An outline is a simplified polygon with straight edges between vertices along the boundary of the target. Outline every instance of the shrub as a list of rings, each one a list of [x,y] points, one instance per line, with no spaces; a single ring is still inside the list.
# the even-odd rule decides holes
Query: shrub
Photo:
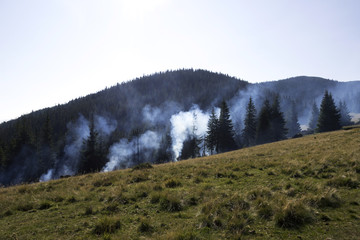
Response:
[[[74,196],[72,196],[68,198],[67,201],[68,203],[72,203],[76,202],[76,200]]]
[[[197,240],[201,239],[194,233],[190,232],[185,232],[187,233],[183,233],[179,234],[172,239],[176,240]]]
[[[276,214],[275,219],[277,226],[284,228],[290,228],[288,229],[295,228],[299,228],[303,226],[304,225],[314,222],[315,218],[313,212],[301,202],[292,202],[288,204],[283,208],[283,209]]]
[[[121,224],[119,220],[117,220],[109,218],[103,218],[96,224],[93,230],[93,234],[100,235],[107,233],[113,233],[117,230],[121,228]]]

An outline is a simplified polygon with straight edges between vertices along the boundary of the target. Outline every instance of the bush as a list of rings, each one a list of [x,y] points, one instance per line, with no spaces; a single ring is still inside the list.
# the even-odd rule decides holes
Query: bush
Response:
[[[112,219],[108,218],[103,218],[96,224],[93,230],[93,234],[100,235],[107,233],[113,233],[117,230],[121,228],[121,224],[119,220]]]
[[[284,228],[294,229],[302,227],[304,225],[311,223],[315,221],[315,218],[311,210],[307,207],[301,202],[293,202],[291,203],[290,203],[286,206],[281,211],[276,214],[275,219],[277,226]]]

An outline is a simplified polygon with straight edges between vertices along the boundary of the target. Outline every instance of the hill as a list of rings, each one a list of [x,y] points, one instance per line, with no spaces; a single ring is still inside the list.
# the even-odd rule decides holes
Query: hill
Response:
[[[0,188],[0,239],[97,239],[101,237],[105,239],[257,239],[358,239],[360,232],[360,151],[359,147],[360,129],[355,127],[328,133],[311,135],[301,138],[282,141],[202,158],[151,166],[144,164],[132,169],[120,170],[107,173],[90,174],[45,182],[4,188]]]
[[[350,112],[360,113],[360,82],[338,82],[320,78],[303,76],[272,82],[253,84],[223,74],[200,70],[188,69],[158,73],[123,83],[90,95],[73,100],[66,104],[37,111],[0,125],[0,184],[7,185],[57,178],[63,175],[73,175],[81,172],[81,155],[84,140],[89,136],[91,121],[93,121],[100,140],[102,159],[98,165],[99,170],[111,161],[115,147],[120,145],[124,149],[131,149],[122,164],[117,164],[111,169],[129,167],[142,162],[149,162],[153,163],[174,161],[178,155],[179,147],[185,139],[175,136],[175,127],[184,129],[183,134],[197,121],[198,136],[204,137],[206,131],[206,120],[212,107],[217,108],[222,100],[228,101],[238,147],[242,145],[241,133],[248,100],[252,97],[259,112],[265,99],[272,100],[276,94],[280,95],[281,110],[284,114],[285,119],[289,119],[294,105],[300,123],[305,129],[308,125],[313,104],[319,105],[324,91],[329,90],[333,95],[336,102],[345,101]],[[144,139],[142,156],[134,157],[134,139]],[[176,122],[179,126],[174,126],[174,117],[188,117]],[[150,142],[143,137],[153,136]],[[189,115],[198,119],[190,120]],[[148,143],[153,143],[151,148]]]

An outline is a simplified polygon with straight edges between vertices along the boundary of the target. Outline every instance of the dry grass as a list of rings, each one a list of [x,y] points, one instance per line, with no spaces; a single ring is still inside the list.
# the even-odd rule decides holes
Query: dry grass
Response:
[[[100,237],[104,239],[253,239],[357,239],[360,234],[360,147],[360,128],[354,128],[346,130],[314,135],[240,150],[224,154],[166,164],[142,167],[105,173],[91,174],[46,182],[4,188],[0,188],[0,239],[96,239]]]

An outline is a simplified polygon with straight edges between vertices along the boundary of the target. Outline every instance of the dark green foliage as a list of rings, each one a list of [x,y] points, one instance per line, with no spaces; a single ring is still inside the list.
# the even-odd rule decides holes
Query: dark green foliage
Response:
[[[293,137],[300,133],[301,131],[300,125],[298,121],[298,116],[297,114],[295,102],[293,101],[291,105],[291,109],[286,122],[286,127],[288,130],[287,136],[289,137]]]
[[[309,128],[310,130],[314,130],[318,127],[317,126],[319,115],[319,109],[314,101],[312,108],[311,116],[309,124]]]
[[[319,132],[323,132],[332,131],[340,129],[340,119],[341,117],[338,109],[337,109],[332,96],[328,91],[325,91],[320,108],[320,112],[317,127],[317,131]]]
[[[339,104],[339,111],[341,116],[340,120],[340,124],[341,126],[345,126],[352,125],[350,114],[345,101],[340,101]]]
[[[247,146],[251,146],[255,145],[256,141],[256,111],[255,106],[253,102],[251,97],[250,96],[249,102],[246,109],[246,114],[244,122],[245,127],[244,127],[242,135],[244,145]]]
[[[234,138],[234,131],[232,122],[230,118],[230,112],[226,102],[223,100],[221,104],[219,120],[218,143],[218,151],[221,152],[225,152],[233,150],[235,150],[237,146],[236,145]]]
[[[46,201],[44,202],[42,202],[38,208],[39,210],[43,210],[47,209],[51,207],[51,203],[50,203]]]
[[[79,173],[83,173],[96,172],[101,170],[105,164],[107,160],[106,159],[105,151],[102,146],[101,141],[99,137],[99,133],[95,130],[94,121],[93,117],[92,119],[91,117],[90,126],[89,125],[90,132],[88,137],[83,143],[83,149],[82,149],[80,162],[78,170]]]
[[[286,123],[283,114],[280,109],[280,106],[279,95],[276,95],[271,109],[271,122],[270,120],[271,128],[271,136],[273,141],[277,141],[281,140],[286,139],[287,130],[285,126]]]
[[[184,160],[184,159],[195,158],[200,156],[200,152],[199,141],[197,137],[193,135],[194,136],[189,136],[183,143],[183,147],[180,154],[179,159]]]
[[[172,139],[169,131],[167,131],[165,135],[162,138],[161,143],[160,141],[160,146],[157,152],[156,156],[155,163],[162,163],[169,162],[173,160],[173,155],[171,147],[172,147]]]
[[[270,104],[268,100],[265,100],[265,101],[260,111],[257,123],[256,138],[256,143],[258,144],[262,144],[266,143],[271,142],[272,138],[271,133],[271,109]]]
[[[215,111],[213,107],[210,115],[207,127],[207,135],[205,141],[207,149],[209,150],[211,155],[212,155],[214,151],[218,152],[218,143],[219,125],[219,121],[215,113]]]

